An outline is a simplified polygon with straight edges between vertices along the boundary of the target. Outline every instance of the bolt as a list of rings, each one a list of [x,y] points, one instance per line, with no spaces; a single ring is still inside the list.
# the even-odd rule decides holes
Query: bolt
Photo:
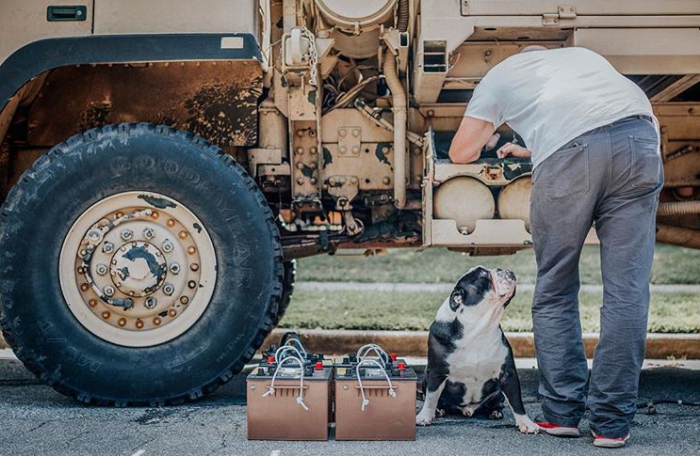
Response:
[[[157,326],[161,324],[161,319],[159,317],[155,317],[154,319],[153,317],[153,324]]]
[[[382,179],[383,184],[388,185],[392,182],[391,181],[390,177],[386,176]]]
[[[317,180],[316,178],[312,178],[311,177],[310,182],[312,185],[316,185],[318,181]]]
[[[316,147],[311,147],[310,150],[310,152],[312,155],[316,155],[318,151]]]
[[[114,295],[115,291],[113,287],[111,286],[106,286],[103,291],[105,295],[110,297]]]
[[[194,263],[190,265],[190,269],[195,272],[199,270],[199,265],[196,263]]]
[[[172,251],[174,247],[173,243],[170,240],[166,239],[162,244],[162,248],[164,252],[168,253]]]
[[[173,227],[175,225],[175,221],[173,219],[169,219],[167,222],[167,226],[169,227]]]
[[[298,163],[296,166],[297,169],[302,170],[304,168],[304,164],[302,163]]]
[[[124,216],[123,212],[119,211],[120,212],[116,212],[115,217],[116,218],[120,218]]]
[[[194,254],[196,252],[196,248],[193,246],[189,246],[187,250],[189,254]]]
[[[355,153],[359,153],[360,151],[360,147],[358,146],[356,146],[352,148],[352,152]]]
[[[358,183],[358,178],[356,177],[352,177],[351,180],[351,182],[353,185],[357,185]]]
[[[385,155],[386,154],[389,152],[389,148],[387,147],[382,147],[382,151]]]
[[[187,236],[187,232],[185,231],[180,231],[178,235],[180,239],[185,239]]]
[[[85,256],[86,254],[87,256],[87,250],[83,249],[82,248],[79,252],[79,255],[81,258]]]
[[[105,253],[112,253],[114,250],[114,244],[111,242],[107,241],[103,243],[102,251]]]
[[[125,326],[126,324],[126,319],[124,318],[120,318],[118,321],[119,326]]]
[[[175,317],[177,315],[177,311],[174,309],[170,309],[168,313],[170,317]]]
[[[159,217],[159,213],[157,211],[153,211],[151,214],[151,217],[154,219],[158,219]]]
[[[154,309],[157,305],[157,301],[156,298],[150,297],[148,297],[145,301],[145,303],[144,304],[146,308],[150,310]]]
[[[343,129],[342,128],[339,132],[339,136],[341,137],[345,137],[346,135],[346,131]]]
[[[359,136],[360,132],[360,130],[358,129],[353,129],[352,133],[355,137]]]
[[[125,229],[121,231],[120,235],[122,239],[126,241],[130,240],[133,236],[133,231],[129,229]]]
[[[313,170],[317,169],[317,164],[314,162],[313,162],[309,164],[309,167]]]
[[[347,149],[346,148],[345,146],[341,146],[340,148],[340,152],[341,154],[345,154]]]
[[[297,155],[302,155],[303,153],[303,148],[301,147],[297,147],[295,151]]]
[[[188,283],[188,287],[192,289],[194,289],[196,286],[196,282],[194,281],[189,281]]]
[[[189,302],[189,298],[187,296],[184,296],[180,297],[180,303],[184,305],[187,305]]]
[[[110,316],[111,315],[109,311],[103,311],[102,314],[103,319],[108,319]]]
[[[101,275],[105,275],[108,271],[108,267],[105,264],[101,263],[96,266],[96,270],[97,274]]]
[[[145,228],[143,231],[143,236],[147,239],[152,239],[154,236],[155,238],[155,231],[151,228]]]
[[[143,321],[139,320],[137,320],[135,324],[135,326],[139,329],[143,328],[144,324]]]
[[[89,289],[89,285],[86,283],[82,283],[80,286],[81,291],[85,292],[86,291]]]
[[[95,307],[97,304],[97,300],[93,299],[90,299],[88,302],[89,306],[91,307]]]
[[[170,283],[166,283],[163,287],[163,291],[167,296],[171,296],[174,293],[175,289],[174,285]]]
[[[76,269],[76,273],[79,274],[84,274],[84,272],[85,272],[83,267],[81,266],[80,266]]]
[[[170,266],[170,271],[174,274],[178,275],[181,269],[180,265],[177,263],[172,263]]]
[[[297,179],[296,182],[299,185],[303,185],[304,181],[301,177]]]
[[[98,241],[101,237],[101,233],[100,232],[96,230],[92,230],[88,235],[89,238],[94,241]]]
[[[298,137],[302,137],[304,135],[304,131],[300,129],[301,130],[297,130],[296,133]]]

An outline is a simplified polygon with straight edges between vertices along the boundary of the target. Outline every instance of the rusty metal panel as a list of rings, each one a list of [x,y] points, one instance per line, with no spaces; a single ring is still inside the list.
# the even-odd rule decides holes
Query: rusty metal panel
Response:
[[[257,143],[257,103],[262,91],[262,71],[258,61],[183,62],[140,64],[122,64],[66,67],[51,72],[30,111],[28,141],[30,145],[51,146],[81,131],[91,128],[124,122],[149,122],[167,125],[192,132],[221,147],[251,146]]]

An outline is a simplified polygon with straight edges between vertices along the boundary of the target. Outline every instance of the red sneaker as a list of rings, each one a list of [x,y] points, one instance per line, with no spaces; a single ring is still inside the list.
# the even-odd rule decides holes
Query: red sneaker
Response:
[[[546,422],[536,422],[537,425],[547,434],[559,437],[580,437],[580,433],[578,427],[572,427],[560,426],[552,423]]]
[[[629,433],[626,437],[612,438],[604,437],[596,434],[595,432],[591,431],[591,432],[594,437],[594,446],[604,448],[619,448],[624,446],[629,439],[630,437]]]

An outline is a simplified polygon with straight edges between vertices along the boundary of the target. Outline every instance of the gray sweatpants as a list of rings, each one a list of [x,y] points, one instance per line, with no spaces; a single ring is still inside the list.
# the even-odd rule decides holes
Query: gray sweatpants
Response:
[[[657,150],[657,133],[651,121],[635,115],[589,132],[571,141],[539,165],[534,172],[531,202],[531,226],[538,270],[537,281],[532,311],[544,418],[549,422],[564,426],[577,426],[588,404],[591,429],[598,434],[610,438],[627,436],[636,408],[639,377],[644,357],[649,301],[649,283],[655,240],[655,221],[659,193],[663,184],[663,170]],[[604,294],[601,316],[600,342],[595,351],[590,382],[587,392],[588,371],[584,350],[578,305],[580,253],[585,239],[593,223],[599,238]]]

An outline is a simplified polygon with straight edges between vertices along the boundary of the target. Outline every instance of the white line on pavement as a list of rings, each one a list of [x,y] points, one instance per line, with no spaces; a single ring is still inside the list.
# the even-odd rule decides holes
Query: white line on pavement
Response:
[[[145,452],[146,451],[142,449],[140,450],[139,450],[132,455],[133,456],[142,456]]]

